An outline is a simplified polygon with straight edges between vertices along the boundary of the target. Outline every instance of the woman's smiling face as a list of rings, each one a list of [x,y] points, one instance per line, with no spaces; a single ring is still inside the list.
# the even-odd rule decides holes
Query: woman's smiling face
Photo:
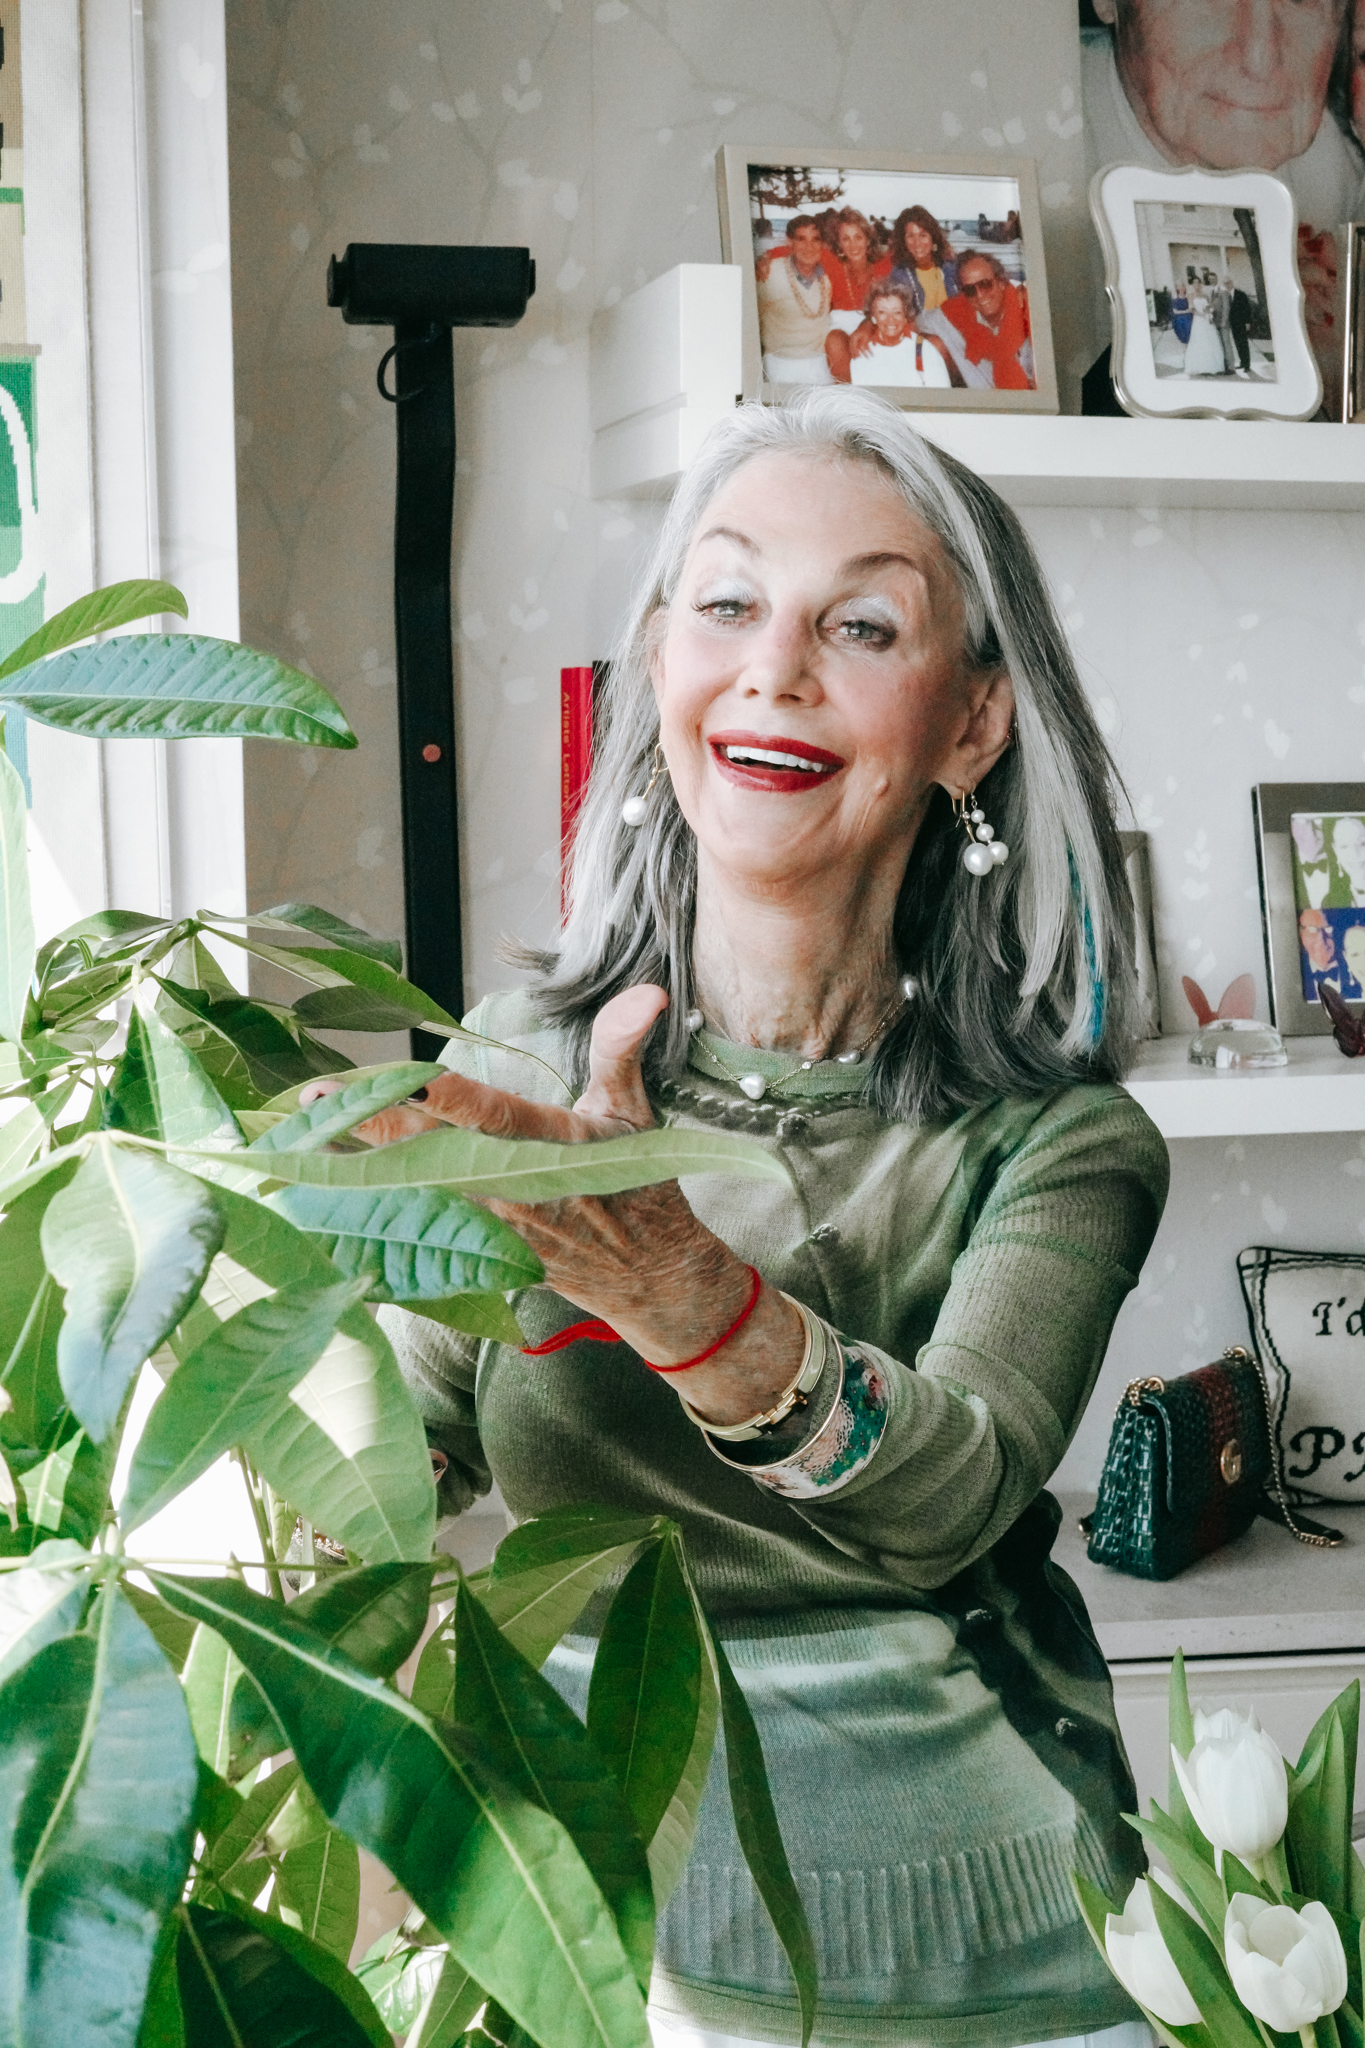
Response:
[[[705,858],[754,884],[789,887],[842,866],[865,872],[888,861],[904,864],[935,784],[969,788],[1005,745],[1011,708],[1008,682],[964,670],[962,601],[942,546],[875,468],[816,455],[774,452],[752,458],[730,477],[703,512],[670,609],[657,615],[652,672],[661,715],[661,736],[675,793]]]

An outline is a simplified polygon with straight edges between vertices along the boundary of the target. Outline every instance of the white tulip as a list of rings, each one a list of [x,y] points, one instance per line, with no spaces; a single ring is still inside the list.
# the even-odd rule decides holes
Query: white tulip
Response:
[[[1168,2026],[1198,2025],[1202,2016],[1168,1951],[1157,1924],[1146,1879],[1140,1878],[1133,1884],[1121,1915],[1107,1914],[1105,1925],[1105,1950],[1113,1972],[1132,1998]],[[1176,1888],[1167,1880],[1162,1887],[1177,1897]]]
[[[1341,1938],[1326,1906],[1311,1900],[1298,1912],[1285,1905],[1269,1906],[1261,1899],[1238,1892],[1229,1905],[1224,1928],[1225,1961],[1236,1993],[1251,2014],[1279,2032],[1291,2032],[1310,2026],[1321,2015],[1335,2011],[1347,1994],[1348,1983],[1347,1963]]]
[[[1228,1707],[1211,1715],[1194,1711],[1195,1745],[1186,1759],[1172,1747],[1172,1758],[1178,1780],[1197,1826],[1217,1852],[1217,1866],[1221,1875],[1223,1852],[1230,1852],[1253,1869],[1280,1841],[1287,1822],[1288,1790],[1284,1760],[1274,1740],[1262,1730],[1254,1709],[1244,1715]]]

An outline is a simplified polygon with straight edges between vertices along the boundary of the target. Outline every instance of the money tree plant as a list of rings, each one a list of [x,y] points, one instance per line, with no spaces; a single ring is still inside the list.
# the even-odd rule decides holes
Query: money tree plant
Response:
[[[752,1718],[697,1597],[676,1523],[587,1504],[523,1523],[476,1576],[434,1551],[435,1494],[423,1428],[371,1306],[391,1301],[478,1335],[518,1341],[514,1296],[543,1277],[534,1255],[482,1201],[604,1194],[704,1170],[770,1177],[783,1169],[741,1138],[661,1129],[579,1146],[501,1140],[449,1127],[376,1150],[354,1128],[441,1071],[411,1060],[350,1069],[317,1030],[461,1029],[402,975],[398,949],[310,906],[287,905],[247,918],[101,912],[36,946],[27,886],[23,780],[0,752],[0,2048],[359,2048],[405,2034],[410,2048],[491,2041],[555,2048],[650,2048],[645,2011],[657,1916],[685,1862],[719,1726],[740,1842],[792,1964],[808,2039],[817,1995],[812,1942],[781,1842]],[[351,747],[345,718],[317,682],[260,653],[188,635],[71,643],[184,603],[167,585],[138,584],[99,593],[56,618],[0,665],[0,707],[98,737],[249,735]],[[260,1551],[188,1575],[148,1549],[151,1518],[228,1454],[249,1500]],[[581,1721],[541,1673],[549,1651],[607,1582],[616,1580]],[[353,1971],[362,1847],[391,1871],[412,1909]],[[215,957],[227,944],[290,972],[302,987],[292,1006],[242,996]],[[146,1365],[156,1392],[134,1442],[127,1418]],[[300,1108],[304,1084],[325,1074],[344,1085]]]

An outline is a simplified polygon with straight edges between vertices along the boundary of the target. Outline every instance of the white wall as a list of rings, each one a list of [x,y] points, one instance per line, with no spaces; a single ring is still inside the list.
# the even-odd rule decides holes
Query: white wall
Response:
[[[364,743],[358,756],[248,750],[250,894],[258,902],[305,896],[389,933],[402,929],[390,615],[394,418],[372,387],[380,341],[325,308],[326,257],[352,239],[529,242],[541,283],[526,323],[512,333],[456,335],[459,475],[455,558],[469,996],[511,979],[493,952],[500,931],[548,937],[557,906],[558,668],[604,651],[656,511],[590,501],[587,494],[586,328],[593,309],[682,260],[719,260],[713,153],[723,140],[917,150],[1010,147],[1040,156],[1053,301],[1064,312],[1059,357],[1071,390],[1086,353],[1082,155],[1073,0],[1018,7],[1005,0],[846,0],[837,9],[809,0],[458,0],[229,0],[228,39],[244,635],[309,663],[340,696]],[[1250,969],[1265,996],[1248,789],[1256,780],[1359,776],[1365,749],[1365,519],[1355,515],[1163,514],[1035,510],[1027,516],[1153,850],[1167,1030],[1193,1026],[1178,980],[1190,971],[1215,1000],[1234,975]],[[1116,1381],[1200,1364],[1245,1332],[1231,1258],[1245,1242],[1360,1247],[1365,1234],[1365,1159],[1354,1138],[1177,1145],[1172,1203],[1140,1290],[1123,1313],[1101,1390],[1062,1478],[1081,1485],[1098,1470]]]

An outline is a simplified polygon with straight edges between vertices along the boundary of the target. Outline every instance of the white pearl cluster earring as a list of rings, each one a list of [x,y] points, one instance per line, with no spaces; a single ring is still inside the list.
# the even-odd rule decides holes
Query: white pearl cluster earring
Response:
[[[1006,844],[995,837],[994,829],[986,820],[983,810],[976,804],[975,793],[964,793],[954,800],[955,816],[962,825],[969,841],[962,854],[963,865],[972,874],[982,878],[995,867],[1003,865],[1008,858],[1009,850]]]
[[[643,793],[637,796],[633,795],[625,799],[621,808],[622,821],[629,827],[638,828],[643,824],[647,815],[648,800],[661,774],[668,772],[661,743],[655,746],[651,776]]]

